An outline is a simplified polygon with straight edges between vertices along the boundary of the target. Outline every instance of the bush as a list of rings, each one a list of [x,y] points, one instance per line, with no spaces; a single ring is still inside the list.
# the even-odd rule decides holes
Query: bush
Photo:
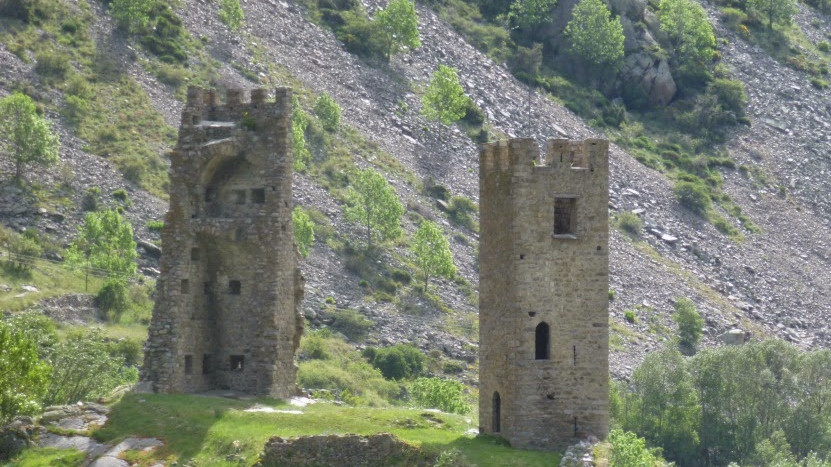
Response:
[[[700,340],[705,322],[699,313],[694,303],[689,298],[679,298],[674,305],[676,311],[674,317],[676,323],[678,327],[679,346],[687,353],[694,353],[697,346]]]
[[[98,330],[70,332],[65,341],[57,345],[51,354],[51,360],[53,365],[51,383],[45,399],[45,404],[52,405],[67,404],[107,396],[115,387],[136,382],[138,378],[138,371],[134,368],[125,366],[125,356],[112,352],[112,343],[103,337]]]
[[[423,370],[423,355],[419,349],[409,344],[397,344],[392,346],[373,350],[374,355],[371,361],[372,365],[380,370],[386,379],[401,379],[413,377],[420,375]]]
[[[0,349],[2,349],[2,358],[0,358],[0,405],[0,424],[4,424],[16,415],[33,415],[39,412],[41,399],[45,393],[49,382],[50,366],[39,359],[36,344],[22,333],[12,328],[7,324],[0,321]]]
[[[466,414],[470,412],[471,406],[467,403],[464,391],[464,386],[459,382],[454,380],[438,378],[418,378],[410,385],[409,389],[412,401],[418,405],[427,408],[434,408],[451,413]]]
[[[369,19],[365,11],[361,8],[357,8],[353,10],[346,11],[338,15],[339,20],[343,24],[336,29],[336,36],[344,45],[348,51],[357,55],[369,58],[382,58],[386,57],[387,49],[381,34],[378,33],[376,24]]]
[[[712,201],[707,188],[699,182],[677,181],[674,187],[674,191],[680,203],[692,211],[702,216],[707,214],[711,207]]]
[[[146,225],[147,229],[152,232],[161,232],[161,231],[164,227],[164,223],[163,221],[153,220],[147,220]]]
[[[100,309],[107,318],[113,322],[117,322],[123,312],[127,310],[129,305],[126,285],[124,281],[120,279],[109,279],[99,291],[96,296],[94,301],[95,305]]]
[[[244,22],[244,13],[238,0],[220,0],[220,9],[218,14],[221,21],[232,30],[237,30],[243,26]]]
[[[128,194],[126,190],[121,188],[113,191],[112,196],[115,200],[119,201],[123,206],[131,206],[131,202]]]
[[[299,251],[302,257],[307,257],[313,244],[315,239],[314,224],[308,215],[300,206],[296,206],[292,212],[292,218],[295,240]]]
[[[473,215],[478,212],[478,206],[470,199],[463,196],[453,196],[448,205],[448,213],[452,221],[459,226],[465,227],[471,230],[476,230],[476,225]]]
[[[624,315],[625,320],[630,323],[634,324],[637,320],[637,318],[634,311],[630,309],[631,310],[625,310]]]
[[[51,78],[60,79],[64,79],[71,68],[71,65],[68,56],[57,51],[49,51],[39,52],[35,57],[36,61],[35,71],[43,76]]]
[[[334,319],[330,328],[341,333],[351,341],[355,342],[363,340],[374,323],[365,317],[360,312],[349,309],[345,309],[335,313]]]
[[[97,211],[100,207],[100,196],[101,190],[97,187],[91,187],[86,190],[82,199],[81,208],[85,211]]]
[[[826,41],[822,41],[817,44],[817,49],[821,51],[826,53],[831,52],[831,45]]]
[[[625,432],[619,429],[613,429],[609,435],[609,441],[611,444],[610,460],[612,465],[616,467],[647,467],[665,465],[660,456],[660,450],[652,450],[648,448],[644,439],[631,432]]]
[[[747,99],[743,83],[740,81],[721,78],[717,78],[712,81],[710,85],[712,93],[716,95],[723,109],[732,112],[738,117],[744,115],[745,110],[747,103]]]
[[[456,68],[439,65],[438,69],[433,73],[426,92],[422,99],[422,113],[426,118],[439,121],[447,125],[457,121],[466,115],[469,104],[469,98],[465,93],[460,82]]]
[[[643,220],[636,214],[630,211],[625,211],[617,215],[617,224],[618,228],[625,232],[639,237],[644,224]]]
[[[317,101],[313,110],[315,114],[320,120],[323,127],[330,131],[336,131],[339,125],[341,116],[341,109],[337,103],[328,93],[324,92],[320,96]]]

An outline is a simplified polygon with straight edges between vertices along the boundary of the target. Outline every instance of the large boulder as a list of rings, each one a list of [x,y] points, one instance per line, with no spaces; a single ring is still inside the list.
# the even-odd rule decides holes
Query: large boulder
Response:
[[[0,462],[7,461],[21,453],[28,445],[33,444],[33,438],[39,430],[31,418],[25,417],[18,417],[10,423],[0,428]]]
[[[621,93],[627,97],[627,104],[634,105],[664,106],[670,103],[678,90],[666,59],[654,58],[645,53],[635,53],[626,57],[621,72]],[[636,102],[640,96],[645,102]]]

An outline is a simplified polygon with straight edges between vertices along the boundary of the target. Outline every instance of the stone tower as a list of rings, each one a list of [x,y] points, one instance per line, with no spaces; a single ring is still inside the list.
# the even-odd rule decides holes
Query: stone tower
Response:
[[[483,145],[480,155],[480,408],[480,432],[504,436],[513,446],[540,449],[560,449],[588,433],[603,438],[609,430],[608,314],[608,142],[600,140],[548,140],[545,160],[540,160],[538,147],[532,139],[514,139]]]
[[[143,380],[152,382],[154,391],[169,393],[229,389],[251,394],[287,397],[296,393],[294,355],[304,326],[299,306],[303,293],[303,279],[298,270],[291,215],[292,205],[291,90],[276,89],[276,102],[268,102],[266,89],[252,90],[249,103],[244,91],[228,89],[224,103],[216,92],[190,87],[183,112],[177,147],[171,154],[170,205],[162,232],[163,253],[155,307],[146,346]]]

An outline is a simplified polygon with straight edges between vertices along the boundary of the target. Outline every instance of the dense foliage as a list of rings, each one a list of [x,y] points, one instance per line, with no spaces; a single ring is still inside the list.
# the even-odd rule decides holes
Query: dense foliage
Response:
[[[35,342],[22,333],[5,323],[0,322],[0,426],[16,415],[32,415],[37,413],[41,407],[41,402],[49,383],[50,366],[38,358],[38,350]]]
[[[299,206],[296,206],[292,212],[292,218],[295,240],[296,243],[301,256],[306,257],[309,255],[311,246],[314,242],[314,224],[307,213]]]
[[[373,238],[385,240],[397,237],[401,231],[401,218],[404,212],[404,208],[392,187],[382,175],[372,168],[368,168],[358,172],[353,181],[347,195],[350,204],[346,209],[346,216],[349,220],[359,223],[365,230],[365,239],[368,250],[372,248]]]
[[[624,55],[624,42],[623,27],[619,18],[612,18],[609,10],[603,0],[581,0],[572,11],[572,17],[565,29],[565,33],[570,39],[573,52],[590,65],[596,67],[609,67],[613,70],[617,69]]]
[[[15,164],[15,178],[20,179],[26,164],[52,165],[58,161],[59,139],[52,131],[51,124],[45,119],[38,115],[35,103],[28,95],[17,92],[0,100],[0,153],[6,156]]]
[[[422,112],[427,118],[440,121],[445,124],[450,124],[464,117],[467,111],[469,97],[465,94],[460,82],[456,68],[440,65],[433,74],[425,94],[422,98]]]
[[[680,298],[674,303],[675,311],[674,318],[678,328],[678,333],[679,347],[683,353],[688,354],[695,353],[704,328],[705,322],[699,313],[694,303],[689,298]]]
[[[447,239],[439,226],[429,220],[423,220],[414,236],[411,248],[415,261],[423,276],[425,290],[428,286],[430,276],[453,278],[456,273],[456,269]]]
[[[125,279],[135,275],[137,254],[131,223],[115,210],[108,210],[101,212],[90,212],[86,214],[84,223],[79,229],[78,236],[67,252],[67,263],[95,268],[105,273],[112,278]]]
[[[367,348],[364,353],[373,366],[379,369],[385,378],[397,380],[419,376],[422,372],[424,368],[424,354],[417,348],[408,344],[396,344],[392,346],[381,348]]]
[[[387,60],[400,51],[408,49],[414,49],[421,46],[418,29],[418,18],[413,0],[391,0],[386,7],[376,14],[374,23],[376,24],[378,33],[385,46]]]
[[[650,353],[633,374],[630,386],[615,385],[612,394],[612,410],[615,425],[644,437],[649,443],[662,448],[666,458],[682,465],[726,465],[732,462],[752,463],[757,456],[808,459],[813,451],[815,460],[831,461],[827,458],[831,445],[831,350],[801,352],[790,344],[772,340],[753,343],[740,347],[725,347],[703,350],[693,357],[685,358],[676,350],[670,349]]]
[[[324,128],[330,131],[334,131],[338,129],[341,117],[341,108],[333,98],[328,93],[323,92],[317,100],[313,110]]]
[[[417,378],[409,387],[411,398],[413,402],[422,407],[439,409],[445,412],[462,414],[466,414],[471,411],[471,407],[467,400],[465,393],[465,388],[459,381],[440,378],[425,378]]]
[[[239,30],[244,24],[245,15],[238,0],[220,0],[220,9],[218,14],[221,21],[232,30]]]

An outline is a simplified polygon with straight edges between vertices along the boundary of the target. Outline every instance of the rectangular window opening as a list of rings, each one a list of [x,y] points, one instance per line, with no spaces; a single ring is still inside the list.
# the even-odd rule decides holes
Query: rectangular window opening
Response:
[[[232,371],[242,371],[244,368],[244,355],[230,355],[230,366]]]
[[[183,294],[188,294],[190,293],[189,284],[189,280],[187,279],[182,279],[180,285],[180,293]]]
[[[574,219],[576,212],[576,198],[571,198],[559,197],[555,199],[554,215],[555,213],[554,226],[554,235],[575,235],[574,223]]]
[[[209,354],[203,354],[202,365],[202,374],[208,374],[212,372],[211,361],[211,355]]]
[[[265,189],[261,188],[257,189],[251,189],[251,202],[255,204],[265,204]]]
[[[193,360],[191,355],[185,355],[184,359],[185,363],[185,374],[192,374],[193,368]]]
[[[200,259],[200,252],[199,248],[192,248],[190,253],[190,257],[192,261],[199,261]]]
[[[229,293],[232,295],[240,295],[241,293],[241,282],[238,280],[230,280],[229,283]]]

